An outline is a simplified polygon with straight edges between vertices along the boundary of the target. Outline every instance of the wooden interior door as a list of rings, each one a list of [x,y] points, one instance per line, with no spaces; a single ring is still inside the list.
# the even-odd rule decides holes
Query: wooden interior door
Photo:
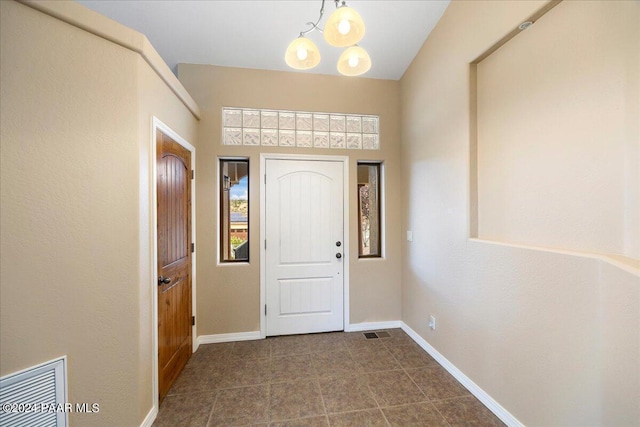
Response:
[[[192,296],[191,283],[192,279],[191,222],[191,152],[158,130],[157,137],[157,208],[158,300],[158,356],[159,398],[162,400],[192,354]]]
[[[268,336],[318,332],[338,331],[344,329],[343,280],[344,228],[343,163],[332,161],[310,161],[269,159],[266,163],[265,203],[266,207],[266,332]]]

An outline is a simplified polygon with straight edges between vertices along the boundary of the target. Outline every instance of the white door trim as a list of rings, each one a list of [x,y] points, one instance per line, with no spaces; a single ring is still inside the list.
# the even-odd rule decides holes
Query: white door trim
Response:
[[[349,311],[349,207],[349,156],[341,156],[303,155],[294,154],[261,153],[260,158],[260,269],[260,334],[261,338],[266,338],[266,318],[264,310],[266,302],[266,255],[264,242],[266,238],[266,206],[265,202],[266,188],[265,182],[266,160],[273,160],[330,161],[343,163],[343,201],[344,209],[343,213],[344,241],[343,260],[344,258],[343,285],[344,298],[343,301],[343,328],[347,328],[350,322]]]
[[[153,408],[159,409],[158,349],[158,326],[157,265],[158,261],[157,246],[157,171],[156,152],[157,148],[156,139],[158,130],[172,138],[191,153],[191,169],[196,170],[196,148],[153,115],[152,121],[150,153],[151,167],[150,177],[151,183],[151,243],[152,263],[150,269],[153,318],[152,323],[153,336],[152,341],[152,365],[153,373],[152,377],[153,387]],[[196,196],[195,179],[191,179],[191,222],[192,242],[196,244]],[[192,315],[196,317],[196,257],[192,255]],[[196,328],[195,324],[192,328],[192,353],[197,349]]]

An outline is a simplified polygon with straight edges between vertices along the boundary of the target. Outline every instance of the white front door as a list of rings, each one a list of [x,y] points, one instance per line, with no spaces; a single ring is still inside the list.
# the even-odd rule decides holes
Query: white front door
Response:
[[[343,215],[343,163],[336,161],[310,161],[266,159],[265,221],[266,249],[266,332],[267,336],[343,330],[343,250],[344,246]]]

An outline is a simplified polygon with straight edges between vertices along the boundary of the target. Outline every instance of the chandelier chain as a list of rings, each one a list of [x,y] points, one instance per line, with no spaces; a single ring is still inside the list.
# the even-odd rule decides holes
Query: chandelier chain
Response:
[[[317,32],[324,33],[323,29],[318,26],[324,14],[325,0],[322,0],[322,4],[320,10],[320,14],[318,19],[315,23],[313,22],[307,22],[306,25],[312,26],[309,29],[304,31],[300,32],[300,37],[304,36],[310,32],[314,30],[319,31]],[[340,0],[334,0],[336,8],[338,7],[339,1]],[[343,2],[343,6],[345,4],[344,0]]]

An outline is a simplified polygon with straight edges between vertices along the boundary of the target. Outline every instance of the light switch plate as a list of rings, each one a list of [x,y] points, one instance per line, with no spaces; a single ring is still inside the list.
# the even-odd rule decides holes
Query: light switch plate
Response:
[[[406,234],[406,238],[408,242],[412,242],[413,240],[413,232],[411,231],[407,231]]]

